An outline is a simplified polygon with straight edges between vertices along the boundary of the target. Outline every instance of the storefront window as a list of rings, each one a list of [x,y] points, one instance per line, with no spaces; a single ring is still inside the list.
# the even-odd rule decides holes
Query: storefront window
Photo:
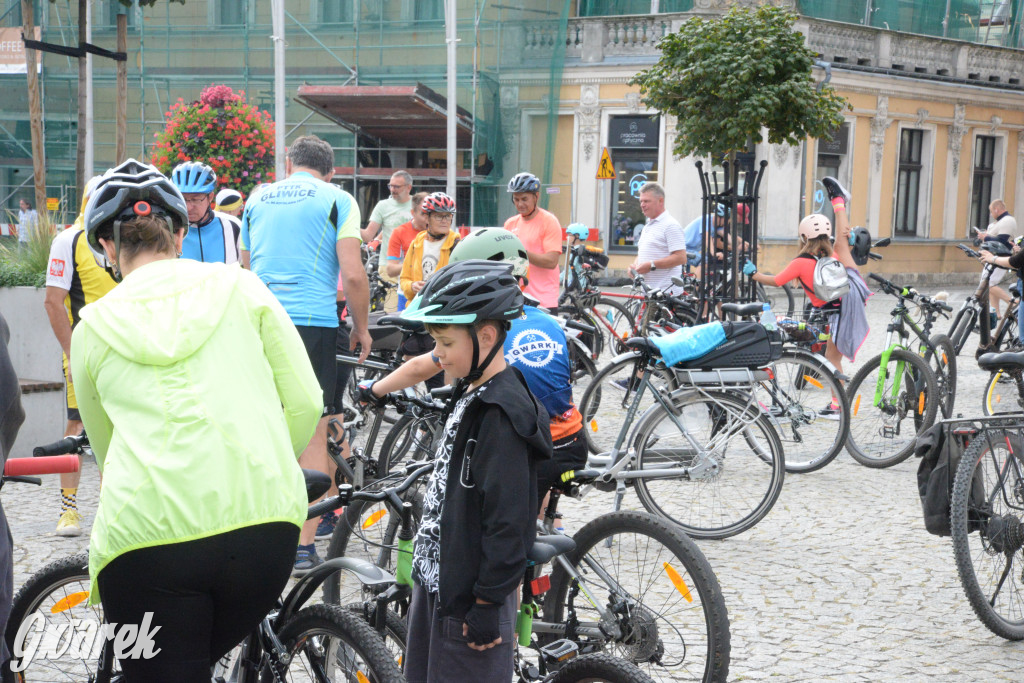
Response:
[[[639,194],[641,188],[646,182],[659,182],[658,154],[659,122],[657,117],[641,116],[624,116],[610,118],[608,143],[616,176],[612,182],[610,231],[608,242],[611,251],[633,252],[646,220],[640,209]]]

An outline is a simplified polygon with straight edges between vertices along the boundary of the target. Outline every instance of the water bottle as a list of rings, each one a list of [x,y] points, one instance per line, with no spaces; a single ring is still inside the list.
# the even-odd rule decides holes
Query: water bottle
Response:
[[[762,309],[762,313],[760,317],[760,323],[766,330],[773,331],[777,330],[777,320],[768,303],[764,303]]]

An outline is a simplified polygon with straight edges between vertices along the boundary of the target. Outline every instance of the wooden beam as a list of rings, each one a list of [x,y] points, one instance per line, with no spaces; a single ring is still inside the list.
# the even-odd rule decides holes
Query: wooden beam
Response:
[[[35,208],[41,217],[46,215],[46,185],[45,156],[42,125],[42,117],[37,67],[37,51],[26,47],[25,52],[26,58],[28,97],[35,194]],[[21,0],[24,35],[30,39],[35,38],[35,30],[32,0]]]
[[[117,93],[116,116],[116,163],[118,164],[125,160],[126,156],[127,99],[127,65],[125,60],[116,61],[116,81]],[[117,52],[126,54],[127,48],[126,36],[127,32],[127,15],[122,11],[117,16]]]

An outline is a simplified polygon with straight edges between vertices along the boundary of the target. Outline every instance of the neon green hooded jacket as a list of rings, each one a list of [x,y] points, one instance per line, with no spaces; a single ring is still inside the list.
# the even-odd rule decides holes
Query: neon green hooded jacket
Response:
[[[283,521],[302,526],[308,505],[298,457],[312,436],[323,407],[322,392],[298,333],[280,304],[255,275],[236,266],[170,259],[146,264],[131,272],[108,296],[84,307],[72,337],[71,364],[81,416],[103,476],[99,505],[90,540],[91,604],[99,601],[96,577],[106,564],[125,552],[150,546],[189,541],[253,525]]]

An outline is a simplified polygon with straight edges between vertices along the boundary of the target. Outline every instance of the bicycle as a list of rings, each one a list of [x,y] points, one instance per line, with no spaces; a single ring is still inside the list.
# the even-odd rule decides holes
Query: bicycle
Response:
[[[600,372],[579,403],[589,443],[601,447],[601,427],[620,425],[610,450],[590,457],[592,465],[603,466],[595,484],[598,489],[616,492],[616,509],[621,503],[628,483],[634,487],[645,510],[671,521],[695,538],[727,538],[749,529],[768,514],[781,492],[785,471],[782,443],[773,423],[756,400],[754,389],[771,376],[764,367],[782,357],[781,335],[766,330],[757,323],[727,323],[726,344],[699,357],[668,368],[660,359],[659,343],[650,338],[632,338],[625,343],[632,350],[615,358]],[[698,327],[677,330],[675,342],[689,338]]]
[[[1024,582],[1021,578],[1024,542],[1024,414],[952,422],[959,432],[966,434],[970,440],[955,472],[951,502],[950,530],[959,578],[974,612],[985,626],[994,633],[1009,640],[1024,640]],[[989,368],[1006,367],[1006,362],[990,355],[982,357],[982,363]],[[1018,369],[1024,366],[1023,359],[1018,358],[1011,363]]]
[[[989,312],[989,278],[996,268],[993,264],[986,263],[983,268],[979,283],[975,291],[965,300],[953,321],[948,335],[952,342],[957,355],[962,351],[972,331],[977,327],[980,338],[978,355],[988,348],[991,342],[991,322]],[[989,251],[997,256],[1009,256],[1011,252],[1009,246],[999,240],[981,243],[980,249]],[[980,257],[979,252],[959,243],[957,247],[970,257],[976,259]]]
[[[589,522],[571,538],[553,531],[561,491],[578,498],[596,471],[566,472],[564,486],[554,487],[544,515],[543,529],[530,552],[517,628],[518,644],[516,670],[520,681],[567,681],[565,660],[580,654],[579,661],[601,652],[614,652],[655,679],[719,681],[727,677],[729,654],[728,620],[724,602],[712,570],[695,544],[677,529],[650,514],[634,512],[609,513]],[[345,586],[333,580],[325,585],[325,602],[344,602],[357,597],[365,618],[400,648],[399,633],[388,626],[394,614],[404,612],[411,592],[411,545],[417,516],[408,495],[432,468],[432,463],[412,463],[394,477],[406,477],[401,483],[375,491],[348,491],[348,510],[358,510],[337,527],[329,554],[361,554],[396,577],[392,582]],[[540,574],[540,567],[550,562],[555,566],[550,576]],[[536,663],[525,658],[524,647],[537,652]],[[388,530],[371,538],[367,532],[375,528]],[[536,599],[544,593],[543,612]]]
[[[214,666],[210,676],[215,680],[233,683],[298,680],[306,681],[363,680],[398,683],[404,680],[399,667],[374,630],[356,615],[331,605],[303,606],[330,572],[342,570],[362,574],[367,581],[372,580],[378,569],[353,559],[335,559],[329,566],[321,565],[299,580],[243,642]],[[61,633],[83,634],[76,625],[94,623],[98,628],[91,630],[94,636],[103,622],[102,606],[89,606],[90,584],[87,553],[80,553],[46,565],[26,581],[15,596],[4,640],[14,656],[5,670],[6,680],[25,681],[48,680],[87,680],[102,683],[121,680],[114,657],[114,639],[106,639],[81,652],[85,640],[79,640],[73,652],[69,646],[74,636],[69,636],[61,651]],[[30,627],[43,633],[38,647],[64,653],[58,660],[30,658],[21,646]],[[305,471],[308,499],[314,500],[326,492],[331,480],[320,472]],[[63,440],[39,449],[84,454],[89,442],[84,435]],[[309,507],[308,520],[339,506],[337,497]]]

